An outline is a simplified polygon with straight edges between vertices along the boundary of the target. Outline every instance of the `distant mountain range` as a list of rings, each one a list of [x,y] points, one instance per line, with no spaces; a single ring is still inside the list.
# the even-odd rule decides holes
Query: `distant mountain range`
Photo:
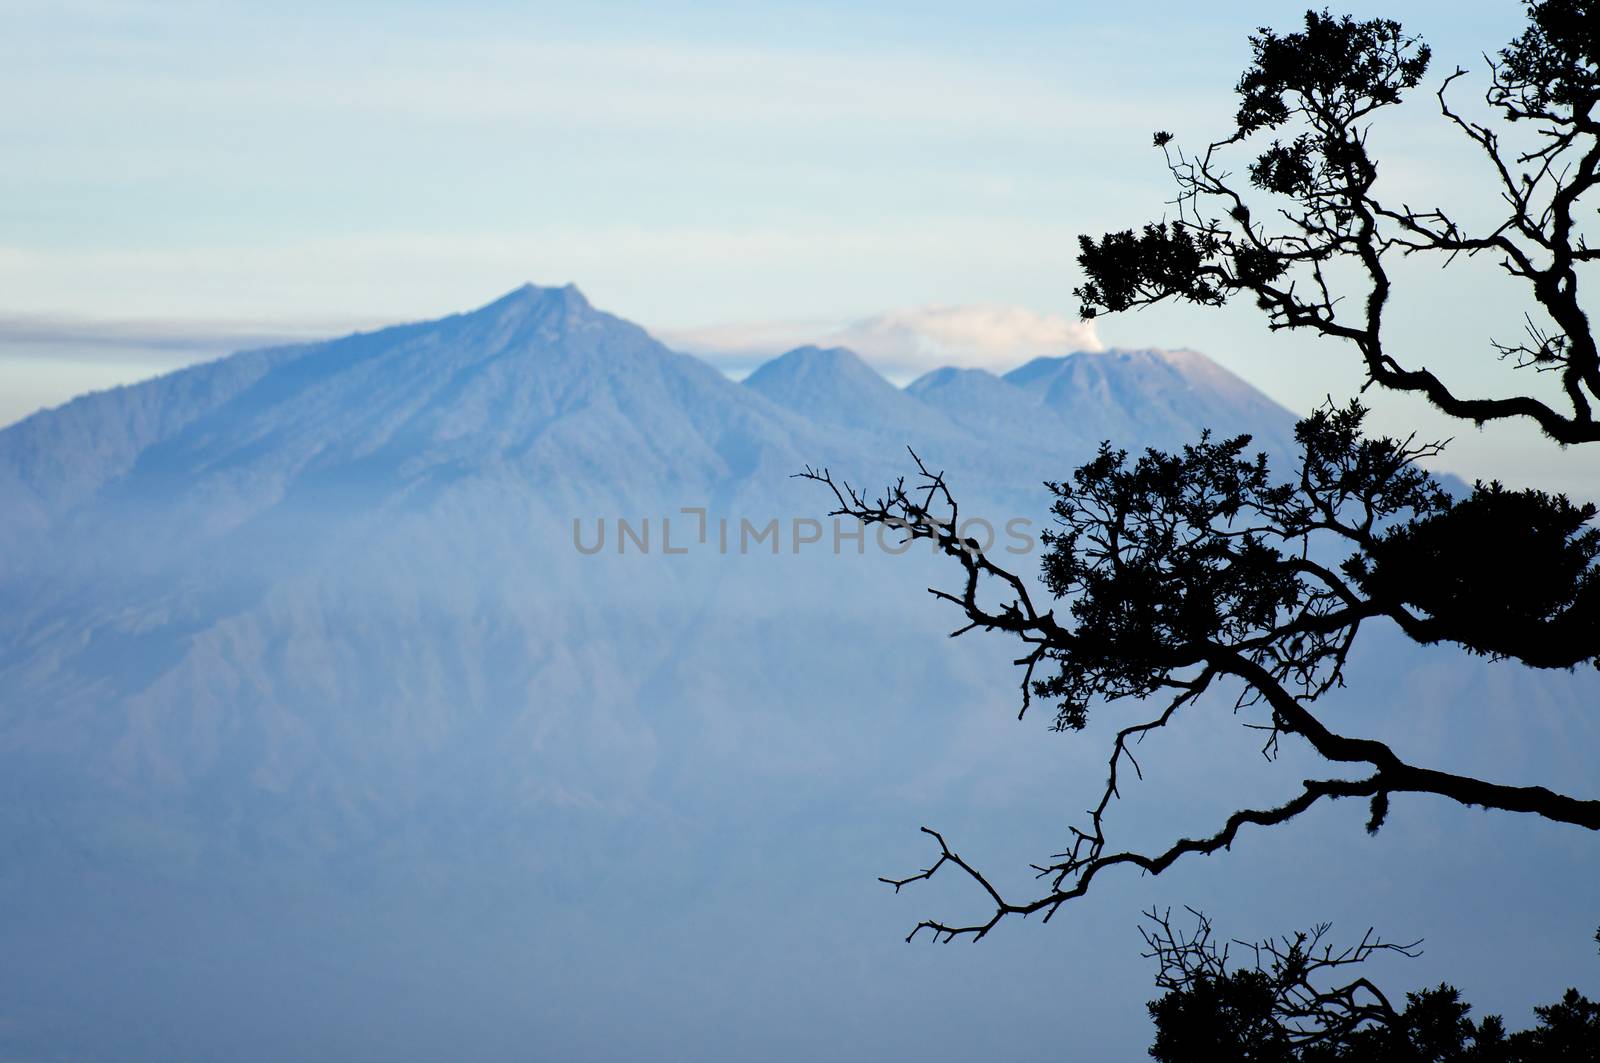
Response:
[[[346,633],[331,629],[329,593],[411,596],[430,586],[451,597],[477,587],[476,609],[505,608],[516,578],[527,581],[520,596],[560,615],[520,616],[509,645],[525,647],[510,673],[538,683],[538,660],[565,648],[544,624],[570,625],[570,608],[549,606],[553,586],[587,609],[651,595],[651,580],[607,584],[603,562],[580,569],[566,540],[573,519],[641,518],[688,508],[789,519],[820,514],[826,500],[789,478],[809,462],[884,481],[905,469],[907,445],[948,470],[970,498],[1042,510],[1041,479],[1066,474],[1106,437],[1131,446],[1191,440],[1202,426],[1256,432],[1268,449],[1287,449],[1294,417],[1198,354],[1145,351],[1044,356],[1001,378],[977,371],[938,371],[898,390],[848,350],[801,348],[770,361],[739,384],[588,303],[577,289],[525,286],[471,313],[318,343],[250,352],[81,399],[0,432],[0,488],[11,502],[0,522],[4,569],[0,704],[27,707],[0,715],[0,750],[45,742],[100,779],[161,777],[180,789],[215,767],[215,744],[195,745],[194,714],[224,714],[257,728],[270,718],[296,738],[269,755],[289,775],[357,753],[331,751],[311,735],[334,726],[348,704],[378,705],[398,691],[435,713],[439,699],[478,705],[506,668],[460,656],[459,633],[391,663],[392,645],[361,641],[338,667],[326,654]],[[305,640],[317,667],[271,656]],[[464,600],[434,618],[450,627],[469,622]],[[270,747],[238,747],[253,777]],[[667,569],[659,594],[670,601],[682,575]],[[445,652],[428,678],[404,673]],[[520,686],[496,696],[527,712]],[[397,748],[415,737],[394,718]]]
[[[840,976],[865,933],[890,941],[921,908],[882,904],[872,875],[927,854],[901,846],[927,814],[1004,816],[990,841],[1057,829],[1061,757],[1092,776],[1102,750],[1049,742],[1034,723],[1017,726],[1008,647],[984,639],[942,640],[953,623],[922,591],[948,576],[921,551],[897,558],[824,530],[801,544],[794,521],[821,518],[829,500],[792,473],[822,463],[870,488],[906,472],[909,444],[985,514],[1045,520],[1043,480],[1063,478],[1104,440],[1132,448],[1248,431],[1268,453],[1291,453],[1294,416],[1199,353],[1149,350],[1046,354],[1007,374],[944,368],[897,389],[847,349],[797,348],[736,382],[564,289],[524,286],[473,312],[315,343],[251,351],[41,411],[0,434],[0,851],[11,854],[0,876],[0,947],[17,973],[0,980],[0,1050],[34,1058],[338,1058],[351,1021],[384,1030],[385,1058],[496,1055],[486,1028],[527,1018],[516,1000],[465,1033],[445,1017],[491,1007],[514,971],[546,1006],[505,1058],[652,1058],[649,1046],[605,1046],[595,1000],[628,998],[683,1040],[653,1058],[734,1056],[864,1058],[893,1041],[883,1025],[927,998],[971,989],[930,971]],[[258,982],[343,984],[317,966],[331,946],[363,987],[419,978],[399,1014],[378,989],[356,991],[343,1018],[324,1012],[319,993],[286,990],[283,1018],[253,1050],[229,1040]],[[748,951],[773,924],[804,984]],[[717,544],[722,520],[779,528],[749,550]],[[73,1017],[119,993],[134,1002],[121,1021],[94,1026]],[[827,954],[807,952],[805,924],[838,918],[844,928]],[[914,1039],[923,1058],[971,1058],[962,1042]],[[649,552],[620,546],[619,519],[644,532]],[[150,950],[169,956],[163,977],[138,976]],[[817,1022],[790,1022],[780,997],[787,991]],[[232,972],[218,976],[213,941],[230,941]],[[529,945],[487,944],[513,924]],[[1115,1037],[1143,1024],[1137,997]],[[393,941],[417,950],[394,972]],[[124,915],[108,896],[142,898]],[[577,545],[604,530],[600,553]]]

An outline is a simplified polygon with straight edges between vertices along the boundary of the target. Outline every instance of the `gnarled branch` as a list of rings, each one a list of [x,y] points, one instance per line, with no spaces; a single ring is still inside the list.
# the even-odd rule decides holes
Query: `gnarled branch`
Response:
[[[960,591],[929,590],[960,610],[966,622],[955,634],[975,629],[1007,632],[1023,644],[1022,712],[1035,696],[1057,699],[1057,730],[1085,727],[1091,704],[1163,697],[1160,710],[1116,731],[1100,796],[1066,851],[1033,867],[1047,887],[1026,899],[1009,899],[930,828],[940,854],[930,866],[906,878],[883,878],[897,890],[953,867],[977,883],[992,903],[987,918],[967,925],[925,919],[909,935],[931,930],[935,940],[982,939],[1008,915],[1053,914],[1066,902],[1086,894],[1099,873],[1125,864],[1155,876],[1186,856],[1229,848],[1244,827],[1284,824],[1325,799],[1360,798],[1370,802],[1369,832],[1378,831],[1396,794],[1421,793],[1600,830],[1600,800],[1573,797],[1538,786],[1514,786],[1407,762],[1380,740],[1335,732],[1316,714],[1316,701],[1340,683],[1351,646],[1366,620],[1388,618],[1418,642],[1452,641],[1476,653],[1568,668],[1600,655],[1600,531],[1590,526],[1597,511],[1564,498],[1480,484],[1466,500],[1452,500],[1414,462],[1435,446],[1363,437],[1360,405],[1320,410],[1296,428],[1303,452],[1298,475],[1289,484],[1272,481],[1265,456],[1243,457],[1248,436],[1215,443],[1207,436],[1175,455],[1150,450],[1135,462],[1106,446],[1066,484],[1050,484],[1058,529],[1045,533],[1044,586],[1065,609],[1040,610],[1026,583],[959,535],[959,508],[943,473],[933,472],[913,451],[917,482],[899,480],[873,501],[823,468],[799,474],[831,489],[837,515],[898,529],[909,539],[928,539],[962,567]],[[1235,810],[1211,833],[1147,853],[1112,848],[1106,818],[1130,771],[1143,777],[1131,747],[1160,730],[1222,680],[1238,684],[1238,707],[1262,711],[1269,759],[1285,737],[1298,738],[1332,765],[1362,769],[1359,778],[1308,778],[1282,805]],[[1480,575],[1469,598],[1456,593],[1462,570],[1507,564],[1500,516],[1544,535],[1501,582]],[[1341,546],[1350,552],[1341,564],[1320,559]]]

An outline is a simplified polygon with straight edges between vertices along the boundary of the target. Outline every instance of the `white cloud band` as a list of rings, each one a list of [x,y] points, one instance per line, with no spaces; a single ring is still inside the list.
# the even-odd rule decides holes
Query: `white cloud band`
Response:
[[[746,369],[763,360],[804,344],[849,347],[890,377],[909,377],[943,366],[1005,370],[1037,356],[1103,349],[1092,323],[1000,303],[968,305],[937,305],[895,310],[845,323],[816,320],[765,321],[666,331],[663,337],[669,344],[734,370]]]

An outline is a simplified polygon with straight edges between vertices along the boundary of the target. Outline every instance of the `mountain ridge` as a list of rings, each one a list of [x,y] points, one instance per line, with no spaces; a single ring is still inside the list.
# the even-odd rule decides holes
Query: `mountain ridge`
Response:
[[[1227,402],[1244,399],[1246,415],[1282,428],[1293,417],[1197,353],[1168,374],[1157,411],[1138,410],[1140,396],[1105,370],[1085,373],[1082,366],[1122,357],[1119,352],[1040,358],[999,378],[979,370],[939,370],[898,389],[846,348],[801,347],[764,364],[738,385],[693,357],[671,351],[638,326],[594,308],[577,287],[524,284],[471,311],[309,343],[247,351],[124,387],[84,396],[0,431],[0,486],[14,502],[0,525],[0,577],[17,571],[19,557],[42,549],[65,515],[108,492],[126,499],[196,497],[216,516],[218,499],[230,499],[240,515],[262,510],[305,488],[336,499],[341,480],[380,472],[413,484],[498,463],[537,475],[556,475],[567,453],[580,453],[593,481],[677,480],[689,465],[713,476],[833,458],[842,438],[896,453],[907,443],[926,453],[977,453],[1001,442],[1014,449],[971,464],[979,477],[1003,476],[1008,460],[1025,468],[1086,458],[1102,438],[1173,443],[1196,433],[1198,417],[1174,413],[1198,394],[1204,411],[1238,422]],[[1143,351],[1144,363],[1173,364],[1166,356]],[[1074,388],[1100,389],[1090,404]]]

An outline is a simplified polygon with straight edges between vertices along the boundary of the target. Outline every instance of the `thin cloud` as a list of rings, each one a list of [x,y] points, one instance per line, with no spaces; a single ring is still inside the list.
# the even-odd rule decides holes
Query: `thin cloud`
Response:
[[[1103,349],[1091,322],[1074,320],[1017,306],[980,304],[960,306],[938,305],[894,311],[858,321],[838,333],[831,342],[851,347],[889,371],[920,371],[950,365],[1001,370],[1042,354],[1063,354],[1071,351]]]
[[[151,354],[182,363],[201,357],[252,348],[308,341],[346,333],[358,326],[347,322],[288,323],[284,322],[198,320],[106,320],[64,315],[0,315],[0,353],[13,357],[32,355],[53,361],[114,361],[122,354],[146,361]]]

